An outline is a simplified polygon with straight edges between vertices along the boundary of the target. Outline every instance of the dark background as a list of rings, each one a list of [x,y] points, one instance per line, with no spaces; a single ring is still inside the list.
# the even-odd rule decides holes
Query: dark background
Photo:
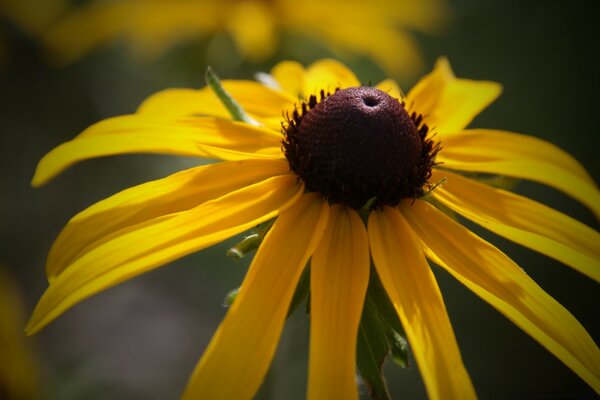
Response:
[[[182,44],[155,62],[143,64],[131,58],[123,45],[95,52],[73,64],[59,68],[48,65],[34,41],[5,19],[0,21],[9,51],[0,70],[0,262],[13,272],[20,287],[28,314],[47,285],[43,270],[47,251],[61,228],[76,212],[122,189],[194,165],[195,160],[139,155],[92,160],[78,165],[37,191],[28,186],[38,160],[47,152],[99,119],[132,112],[147,95],[167,87],[199,87],[203,85],[206,39]],[[42,377],[41,399],[176,399],[226,310],[221,305],[227,292],[240,284],[249,260],[237,262],[224,256],[230,241],[178,261],[109,290],[78,305],[28,341],[35,351]],[[453,18],[446,31],[434,37],[419,35],[428,71],[439,54],[448,56],[458,77],[499,81],[505,87],[502,97],[472,123],[472,127],[499,128],[543,137],[571,153],[598,179],[598,66],[595,55],[599,48],[589,1],[503,1],[452,0]],[[481,399],[594,398],[592,390],[565,366],[523,332],[441,270],[436,272],[465,362]],[[476,229],[519,263],[546,290],[575,315],[597,341],[600,336],[600,298],[597,284],[555,261]],[[258,397],[264,399],[302,399],[305,395],[309,323],[305,315],[297,312],[288,323],[273,367]],[[329,54],[316,43],[299,44],[299,37],[285,37],[283,47],[271,62],[260,65],[238,62],[235,68],[221,72],[222,77],[251,78],[256,70],[266,71],[278,60],[297,56],[296,47],[302,45],[305,63]],[[597,229],[599,224],[586,208],[556,191],[524,181],[516,191],[556,208]],[[386,364],[387,381],[395,398],[425,398],[425,392],[416,366],[408,371]],[[350,62],[363,82],[378,82],[385,74],[366,59]],[[402,83],[407,90],[413,82]]]

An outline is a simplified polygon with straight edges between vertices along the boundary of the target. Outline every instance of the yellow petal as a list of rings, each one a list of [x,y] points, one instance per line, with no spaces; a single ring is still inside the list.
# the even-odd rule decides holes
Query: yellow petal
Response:
[[[38,165],[31,185],[36,187],[45,183],[73,164],[90,158],[129,153],[159,153],[189,156],[214,157],[234,160],[256,158],[281,158],[280,141],[270,130],[250,126],[246,124],[207,117],[171,119],[149,117],[142,115],[129,115],[107,119],[91,126],[74,139],[60,145],[44,156]]]
[[[465,131],[463,135],[453,137],[443,141],[443,150],[438,154],[437,161],[442,162],[444,167],[452,169],[489,173],[509,176],[526,179],[542,183],[564,192],[576,199],[588,207],[600,218],[600,193],[592,179],[578,162],[569,155],[555,146],[545,141],[524,135],[500,131],[480,129]]]
[[[293,204],[303,191],[302,186],[297,184],[295,176],[285,175],[271,178],[203,204],[190,210],[154,219],[122,231],[102,242],[99,246],[90,248],[54,279],[38,303],[26,329],[29,334],[36,332],[75,304],[94,294],[188,254],[205,248],[246,230],[277,215],[281,211]]]
[[[600,351],[593,340],[581,325],[569,312],[546,293],[517,265],[509,259],[506,255],[430,205],[422,201],[418,201],[411,207],[405,203],[402,208],[403,213],[415,231],[434,255],[433,259],[473,292],[489,303],[546,348],[570,368],[595,390],[600,393]]]
[[[432,196],[455,211],[488,229],[500,235],[561,261],[600,283],[600,234],[594,230],[567,216],[548,207],[527,198],[502,190],[493,188],[450,172],[434,170],[432,180],[437,181],[447,177],[446,183],[432,192]]]
[[[327,223],[328,207],[315,193],[304,195],[296,204],[280,215],[262,243],[253,261],[234,302],[194,371],[183,396],[183,400],[192,399],[249,399],[254,396],[260,385],[271,361],[281,334],[290,302],[301,273],[314,249],[320,240]]]
[[[419,81],[409,92],[407,96],[407,105],[413,110],[423,115],[426,123],[444,138],[450,135],[460,133],[476,116],[499,96],[502,89],[500,85],[494,82],[486,81],[478,81],[455,78],[447,59],[441,58],[437,61],[434,71]]]
[[[311,321],[308,386],[308,399],[314,400],[321,399],[358,399],[358,394],[355,373],[357,335],[365,296],[368,284],[370,263],[367,232],[361,219],[355,211],[336,204],[330,211],[329,222],[321,243],[317,248],[311,260]]]
[[[228,119],[230,115],[221,102],[208,86],[198,90],[190,89],[168,89],[152,95],[141,104],[137,111],[139,113],[161,116],[178,117],[196,115],[210,115]],[[293,109],[294,102],[298,98],[281,91],[277,91],[257,82],[241,80],[222,80],[221,82],[226,91],[235,99],[248,114],[259,120],[266,118],[281,118],[284,110]]]
[[[153,94],[144,100],[138,108],[137,113],[154,116],[175,117],[181,117],[199,115],[208,115],[228,119],[232,117],[223,104],[216,96],[210,88],[206,87],[201,89],[191,89],[185,88],[165,89]]]
[[[376,88],[383,91],[387,93],[391,96],[399,100],[403,100],[404,97],[400,88],[396,81],[392,79],[387,79],[376,85]]]
[[[424,116],[433,114],[438,103],[442,92],[447,83],[455,78],[452,70],[448,61],[445,57],[440,57],[436,62],[433,71],[421,78],[408,93],[407,98],[411,107],[416,107]]]
[[[312,94],[317,94],[322,90],[333,93],[336,88],[342,89],[345,88],[359,86],[360,83],[352,71],[338,61],[331,59],[322,59],[310,65],[307,70],[304,85],[304,96],[307,97]]]
[[[424,381],[430,399],[476,399],[475,392],[468,374],[464,366],[449,318],[435,278],[425,259],[420,243],[402,216],[396,209],[385,207],[383,212],[372,212],[369,218],[368,232],[373,260],[382,283],[399,315],[412,351]]]
[[[295,61],[282,61],[275,65],[271,70],[271,74],[279,84],[284,91],[294,97],[297,98],[301,97],[304,90],[304,84],[306,71],[303,65]]]
[[[124,228],[128,228],[139,223],[170,214],[191,209],[207,201],[211,200],[274,176],[285,174],[289,169],[287,162],[276,160],[244,160],[218,163],[192,168],[159,180],[132,187],[95,204],[73,217],[63,229],[50,250],[46,266],[46,273],[50,283],[64,269],[92,247],[97,247],[102,241],[109,240],[111,235]]]

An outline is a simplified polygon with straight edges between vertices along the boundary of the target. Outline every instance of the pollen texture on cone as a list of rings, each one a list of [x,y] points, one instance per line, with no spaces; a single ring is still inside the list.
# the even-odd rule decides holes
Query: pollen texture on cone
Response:
[[[433,143],[425,138],[428,128],[422,123],[422,117],[407,112],[403,103],[380,90],[370,87],[356,87],[336,91],[332,96],[321,93],[321,101],[313,96],[289,117],[284,127],[284,151],[291,168],[304,182],[308,191],[319,192],[332,203],[341,203],[358,210],[374,198],[371,206],[396,205],[404,198],[414,198],[422,194],[422,188],[430,175],[436,148]]]

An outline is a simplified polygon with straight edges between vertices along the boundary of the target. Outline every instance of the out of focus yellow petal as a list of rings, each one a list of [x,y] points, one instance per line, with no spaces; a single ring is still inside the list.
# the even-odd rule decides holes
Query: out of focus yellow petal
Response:
[[[4,265],[0,263],[0,395],[2,399],[11,400],[33,400],[39,398],[38,387],[38,366],[27,339],[23,334],[24,314],[22,300],[16,283]]]
[[[311,320],[308,389],[307,398],[311,400],[346,399],[358,399],[358,394],[355,371],[357,335],[365,296],[368,284],[370,263],[367,232],[361,219],[355,211],[340,205],[334,205],[330,211],[329,223],[322,240],[311,259]]]
[[[310,256],[319,242],[327,225],[328,207],[317,194],[306,194],[278,218],[262,243],[248,271],[236,298],[193,373],[183,396],[184,400],[200,399],[223,400],[253,398],[261,383],[274,355],[297,282]]]
[[[179,41],[195,36],[214,32],[219,29],[219,7],[215,2],[197,1],[170,1],[167,5],[161,1],[127,0],[117,1],[92,1],[72,11],[47,31],[44,37],[45,42],[59,62],[66,63],[74,61],[97,47],[123,39],[131,42],[135,53],[146,58],[158,57],[170,46]]]
[[[600,393],[600,351],[590,336],[577,320],[569,312],[546,293],[517,265],[500,251],[430,205],[418,200],[412,207],[406,203],[402,205],[402,211],[417,234],[434,255],[433,259],[473,292],[489,303],[537,341],[569,367],[595,390]]]
[[[269,5],[261,2],[252,2],[248,1],[237,4],[229,9],[229,15],[227,21],[227,27],[239,49],[242,54],[251,60],[256,61],[261,61],[265,59],[275,51],[277,43],[277,34],[275,25],[278,21],[275,20],[277,17]]]
[[[438,154],[437,161],[442,162],[444,167],[452,169],[489,173],[509,176],[526,179],[542,183],[564,192],[587,206],[600,218],[600,193],[592,179],[578,162],[572,157],[555,146],[542,140],[518,134],[493,130],[467,130],[463,134],[443,141],[443,150]]]
[[[295,61],[281,61],[272,68],[271,74],[285,92],[297,98],[302,97],[304,89],[304,84],[306,71],[303,65]]]
[[[294,176],[286,175],[271,178],[202,204],[189,210],[153,219],[123,230],[101,242],[98,246],[90,248],[65,269],[53,280],[36,307],[26,329],[29,335],[36,332],[71,307],[88,297],[110,287],[191,253],[203,249],[246,230],[277,215],[296,201],[303,191],[303,187],[298,185]]]
[[[594,230],[566,215],[527,198],[499,189],[493,188],[450,172],[434,170],[432,180],[437,181],[447,178],[446,182],[431,193],[435,198],[455,211],[488,229],[502,236],[554,258],[570,266],[600,283],[600,234]]]
[[[376,88],[385,92],[391,96],[401,101],[404,97],[401,90],[398,84],[395,80],[391,79],[386,79],[375,86]]]
[[[352,71],[343,64],[333,59],[322,59],[310,65],[307,69],[304,84],[304,97],[314,94],[318,94],[322,90],[333,93],[337,87],[340,89],[359,86],[360,83]]]
[[[228,159],[233,160],[255,158],[281,158],[279,139],[268,129],[254,127],[246,124],[207,117],[168,119],[135,114],[107,119],[92,125],[74,139],[60,145],[44,156],[38,164],[32,183],[36,187],[45,183],[73,164],[90,158],[129,153],[156,153]]]
[[[433,71],[420,80],[409,92],[407,96],[407,103],[408,107],[424,116],[424,122],[444,139],[448,136],[459,133],[484,109],[500,95],[502,88],[498,83],[487,81],[478,81],[456,78],[454,75],[447,59],[439,58]]]
[[[475,399],[476,395],[468,374],[464,366],[449,318],[435,278],[426,261],[420,243],[400,213],[395,208],[385,207],[383,212],[375,211],[370,214],[368,228],[371,250],[374,263],[382,283],[399,315],[412,351],[424,381],[429,398],[434,399]]]
[[[223,118],[230,119],[230,115],[219,99],[208,86],[201,89],[167,89],[152,95],[139,106],[137,112],[155,116],[180,117],[198,115],[210,115]],[[245,112],[258,119],[275,117],[281,119],[283,110],[292,109],[297,98],[280,91],[274,90],[257,82],[251,81],[222,80],[221,82],[226,91],[241,105]]]
[[[165,178],[127,189],[95,204],[73,217],[61,232],[50,250],[46,266],[46,273],[50,282],[67,267],[90,248],[97,247],[103,242],[111,239],[112,235],[121,230],[152,219],[191,209],[207,201],[217,198],[273,176],[286,174],[290,168],[286,162],[277,160],[243,160],[211,164],[193,168],[177,173]]]

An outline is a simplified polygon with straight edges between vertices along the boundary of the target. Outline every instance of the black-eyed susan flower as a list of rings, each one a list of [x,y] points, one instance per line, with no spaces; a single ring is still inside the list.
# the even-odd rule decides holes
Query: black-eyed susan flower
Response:
[[[289,0],[93,0],[69,13],[45,35],[47,44],[61,60],[70,61],[78,58],[96,47],[122,39],[132,44],[131,48],[144,58],[154,58],[176,43],[196,37],[209,37],[217,33],[225,33],[230,36],[242,57],[254,61],[263,61],[277,50],[283,32],[310,38],[342,56],[350,54],[369,57],[389,72],[406,76],[418,70],[422,64],[419,50],[411,32],[436,33],[447,19],[448,11],[445,0],[377,0],[366,2],[359,0],[336,0],[324,2],[319,0],[305,0],[301,3]]]
[[[276,349],[295,288],[310,259],[310,348],[307,398],[357,398],[355,375],[357,334],[370,274],[370,261],[398,315],[430,398],[475,398],[475,391],[463,363],[441,294],[427,259],[443,268],[549,350],[593,388],[600,393],[600,351],[588,333],[573,316],[542,289],[506,255],[439,209],[449,209],[500,235],[556,259],[600,282],[600,236],[596,231],[563,214],[534,201],[466,177],[472,172],[502,175],[541,182],[569,194],[600,216],[600,194],[592,179],[575,159],[548,142],[521,134],[485,129],[465,129],[472,119],[501,93],[498,83],[457,79],[444,58],[404,96],[391,79],[372,87],[361,86],[352,72],[333,60],[321,60],[306,69],[294,62],[281,62],[271,71],[278,87],[268,87],[253,81],[225,81],[200,90],[171,89],[149,97],[135,114],[100,121],[69,142],[61,145],[42,158],[33,180],[34,187],[45,183],[70,165],[88,158],[126,153],[158,153],[215,158],[223,162],[201,166],[125,190],[82,211],[67,224],[50,251],[46,272],[50,282],[27,327],[29,334],[38,331],[69,308],[93,294],[273,219],[232,305],[194,371],[184,394],[184,399],[251,398],[259,388]]]

